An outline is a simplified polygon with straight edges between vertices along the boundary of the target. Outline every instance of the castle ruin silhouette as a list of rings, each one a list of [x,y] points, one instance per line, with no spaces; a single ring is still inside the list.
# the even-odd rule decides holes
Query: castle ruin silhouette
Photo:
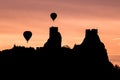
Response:
[[[49,38],[43,47],[38,47],[37,49],[31,48],[33,47],[27,48],[26,48],[23,46],[18,46],[14,45],[14,46],[12,49],[4,50],[0,52],[0,64],[3,65],[5,64],[14,65],[16,64],[20,66],[21,65],[27,66],[34,65],[36,70],[40,70],[39,74],[40,73],[45,73],[43,72],[49,73],[49,76],[53,71],[53,75],[56,75],[60,77],[65,77],[71,79],[78,79],[87,80],[88,78],[88,76],[90,76],[89,79],[96,80],[120,80],[120,76],[119,78],[120,73],[120,69],[117,68],[111,63],[107,54],[107,50],[106,50],[105,46],[100,39],[98,34],[98,30],[96,29],[86,29],[85,37],[82,43],[78,45],[74,45],[73,49],[71,49],[67,47],[62,47],[61,45],[62,41],[62,37],[59,31],[58,32],[58,27],[51,26],[49,30]],[[58,73],[62,73],[63,76],[56,74],[60,74]]]
[[[50,28],[49,32],[50,30],[49,34],[49,38],[47,42],[45,43],[44,47],[46,47],[51,49],[54,48],[52,49],[57,48],[61,48],[61,45],[62,39],[61,35],[58,31],[58,27],[52,27],[54,26],[50,27]]]

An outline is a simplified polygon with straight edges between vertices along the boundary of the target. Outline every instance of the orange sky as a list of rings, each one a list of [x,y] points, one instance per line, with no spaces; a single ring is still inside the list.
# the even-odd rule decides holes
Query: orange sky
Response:
[[[79,44],[83,41],[84,37],[85,29],[92,28],[96,28],[98,29],[98,33],[102,42],[104,43],[108,53],[109,57],[109,58],[114,64],[118,64],[120,65],[120,28],[120,4],[119,6],[120,0],[0,0],[0,50],[12,48],[14,44],[19,45],[37,47],[42,47],[47,40],[49,35],[49,27],[54,26],[60,27],[59,28],[59,32],[61,33],[62,37],[62,45],[67,45],[71,47],[72,48],[75,44]],[[28,44],[27,45],[26,41],[23,36],[23,31],[28,30],[32,31],[33,35],[30,40]],[[54,22],[51,20],[50,15],[51,12],[55,12],[59,15],[58,16]]]

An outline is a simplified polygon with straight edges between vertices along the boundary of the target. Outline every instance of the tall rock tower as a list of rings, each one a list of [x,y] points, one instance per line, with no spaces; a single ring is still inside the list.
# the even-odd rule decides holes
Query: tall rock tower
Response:
[[[61,48],[61,45],[62,39],[61,35],[58,31],[58,27],[56,27],[52,26],[51,28],[50,26],[49,33],[49,38],[45,44],[44,43],[44,47],[51,49],[57,49]]]
[[[106,49],[104,45],[101,41],[98,34],[98,30],[96,29],[86,29],[86,32],[85,37],[83,41],[80,45],[75,45],[74,48],[75,52],[76,50],[75,54],[76,52],[80,57],[80,61],[96,65],[98,64],[99,65],[105,65],[109,64],[109,61]]]
[[[80,65],[79,68],[82,73],[85,72],[90,74],[92,75],[96,75],[97,77],[101,78],[101,80],[105,78],[107,79],[111,78],[109,79],[112,80],[110,79],[114,80],[112,75],[113,71],[113,65],[110,61],[107,54],[107,51],[104,45],[101,41],[98,34],[98,30],[96,29],[86,29],[85,37],[83,41],[80,45],[75,45],[73,49],[75,54],[76,55],[78,56],[74,58],[76,59],[74,62],[78,61],[76,62]],[[92,77],[94,80],[94,76]],[[83,72],[82,71],[83,69]]]

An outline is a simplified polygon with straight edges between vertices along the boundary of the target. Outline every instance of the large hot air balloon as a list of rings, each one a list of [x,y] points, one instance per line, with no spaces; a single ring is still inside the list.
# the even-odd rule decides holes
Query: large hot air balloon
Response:
[[[23,34],[23,35],[27,42],[29,41],[32,35],[32,32],[30,31],[25,31]]]
[[[53,13],[51,13],[50,16],[54,22],[55,18],[56,20],[57,14],[55,12]]]

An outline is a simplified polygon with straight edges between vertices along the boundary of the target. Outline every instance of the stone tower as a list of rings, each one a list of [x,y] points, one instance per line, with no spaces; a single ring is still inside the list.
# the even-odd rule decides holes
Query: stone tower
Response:
[[[49,38],[45,44],[44,47],[52,49],[53,47],[53,49],[60,48],[61,48],[61,45],[62,39],[61,35],[58,31],[58,27],[56,27],[52,26],[51,28],[50,26],[49,33]]]

